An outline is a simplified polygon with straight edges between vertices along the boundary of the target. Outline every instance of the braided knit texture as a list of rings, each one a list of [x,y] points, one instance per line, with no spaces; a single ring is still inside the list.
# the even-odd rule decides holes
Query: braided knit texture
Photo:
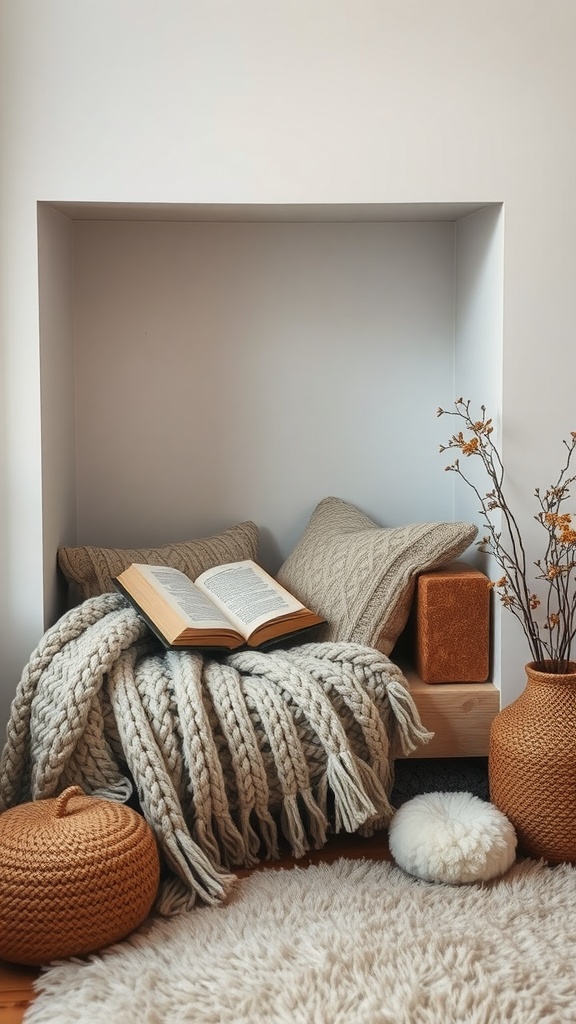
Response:
[[[223,898],[233,881],[233,867],[254,865],[261,857],[277,858],[282,836],[297,857],[324,844],[328,831],[367,831],[387,825],[393,812],[389,801],[396,753],[408,753],[431,737],[422,725],[402,673],[384,654],[356,643],[310,643],[275,652],[242,651],[216,659],[191,650],[167,651],[152,637],[146,625],[120,594],[106,594],[88,599],[64,615],[44,636],[23,671],[14,699],[0,763],[0,811],[23,802],[55,796],[71,785],[80,785],[85,793],[127,802],[135,785],[143,814],[156,835],[171,873],[163,910],[168,913],[199,898],[211,904]]]

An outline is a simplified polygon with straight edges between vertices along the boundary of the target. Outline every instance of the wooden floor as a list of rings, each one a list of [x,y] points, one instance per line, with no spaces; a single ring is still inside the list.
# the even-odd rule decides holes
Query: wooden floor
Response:
[[[322,862],[331,862],[341,857],[347,857],[355,859],[366,858],[377,860],[391,860],[386,833],[382,832],[365,839],[355,835],[342,835],[334,837],[322,850],[314,851],[297,861],[292,857],[287,855],[273,862],[263,861],[255,869],[240,869],[235,873],[241,878],[257,870],[278,869],[283,868],[288,869],[295,866],[304,867]],[[39,972],[35,969],[10,964],[0,961],[0,1024],[21,1024],[26,1009],[33,997],[33,983]]]

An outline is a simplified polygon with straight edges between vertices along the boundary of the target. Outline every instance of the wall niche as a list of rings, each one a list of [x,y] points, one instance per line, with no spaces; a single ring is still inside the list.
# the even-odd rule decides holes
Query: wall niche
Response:
[[[437,405],[448,405],[458,392],[487,403],[499,415],[501,396],[503,220],[501,203],[482,203],[274,206],[84,203],[59,201],[38,204],[46,622],[53,621],[60,608],[54,554],[60,542],[136,546],[209,534],[247,518],[260,526],[262,562],[274,572],[296,541],[317,501],[331,493],[352,501],[381,524],[474,517],[468,498],[444,470],[437,444],[446,438],[446,422],[435,419]]]

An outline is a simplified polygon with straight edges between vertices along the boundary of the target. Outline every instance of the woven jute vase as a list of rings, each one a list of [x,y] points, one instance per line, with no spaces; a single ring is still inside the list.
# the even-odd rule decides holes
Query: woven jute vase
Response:
[[[158,889],[160,868],[157,844],[153,833],[143,817],[130,808],[113,801],[85,795],[79,787],[69,787],[59,797],[25,803],[0,814],[0,958],[20,964],[39,965],[53,960],[92,952],[123,938],[143,921],[149,913]]]
[[[545,670],[549,664],[532,662],[525,666],[526,688],[517,700],[500,712],[493,721],[490,738],[489,761],[490,800],[509,818],[517,833],[519,851],[531,857],[544,858],[551,863],[576,862],[576,662],[569,663],[566,675]]]

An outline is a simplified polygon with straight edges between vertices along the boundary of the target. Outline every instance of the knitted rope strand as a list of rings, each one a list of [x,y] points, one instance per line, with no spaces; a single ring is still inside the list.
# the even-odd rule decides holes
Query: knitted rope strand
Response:
[[[211,661],[205,664],[204,685],[211,699],[212,705],[229,751],[234,778],[240,828],[245,844],[245,866],[252,866],[257,863],[262,839],[267,858],[278,858],[277,828],[269,810],[270,796],[264,764],[256,735],[241,688],[240,676],[235,670],[216,661]],[[260,836],[253,828],[250,819],[253,813],[257,820]],[[232,779],[227,779],[227,786],[232,789]]]
[[[57,792],[62,774],[86,728],[93,699],[101,687],[104,675],[122,651],[135,643],[143,633],[143,623],[132,610],[125,606],[110,613],[90,626],[85,632],[69,641],[46,668],[39,680],[33,703],[30,730],[30,748],[32,761],[31,782],[31,794],[33,799],[50,797]],[[90,764],[86,764],[82,781],[87,790],[101,788],[102,779],[98,770],[93,780],[90,775]],[[102,766],[108,759],[103,747],[97,754]],[[116,772],[114,782],[118,781]]]
[[[389,754],[389,737],[383,716],[374,698],[374,691],[378,685],[379,677],[372,672],[360,671],[355,659],[348,662],[339,661],[336,665],[329,659],[309,656],[305,659],[296,657],[295,662],[298,666],[305,662],[308,670],[316,682],[320,684],[333,705],[337,697],[350,712],[352,723],[356,723],[362,731],[367,750],[368,762],[387,793],[391,789],[392,777]],[[387,813],[392,814],[392,808],[388,806]],[[358,763],[360,772],[363,767]]]
[[[156,746],[151,728],[142,711],[134,678],[135,652],[125,651],[117,661],[109,676],[110,695],[119,726],[129,768],[138,785],[140,800],[147,820],[155,832],[168,861],[183,883],[188,893],[188,905],[192,905],[197,895],[209,904],[223,899],[236,878],[219,872],[192,838],[184,820],[176,795],[164,766],[161,753]],[[169,902],[166,898],[163,903],[164,911],[169,910]]]
[[[125,803],[130,797],[133,791],[132,783],[118,767],[106,738],[101,703],[98,699],[98,695],[93,696],[85,729],[80,737],[67,761],[58,783],[58,789],[63,790],[71,786],[79,786],[84,792]]]
[[[407,754],[414,750],[418,745],[427,743],[434,735],[423,726],[419,713],[409,690],[409,684],[400,668],[386,656],[370,647],[353,643],[326,643],[310,645],[301,645],[288,652],[297,664],[307,664],[310,653],[310,648],[314,647],[314,655],[320,665],[325,660],[339,666],[349,663],[357,677],[364,685],[368,684],[373,690],[375,678],[383,686],[389,703],[389,713],[396,723],[396,731],[403,753]]]
[[[73,608],[61,617],[43,636],[31,656],[21,675],[12,704],[7,730],[7,739],[0,758],[0,812],[31,796],[29,783],[30,765],[30,726],[33,702],[39,680],[63,647],[80,636],[95,623],[111,612],[125,606],[126,602],[119,594],[107,594],[86,601],[78,608]]]
[[[279,652],[264,654],[257,652],[242,652],[232,656],[236,667],[257,676],[261,675],[274,682],[290,695],[290,699],[306,713],[307,721],[316,734],[326,753],[326,775],[335,799],[335,816],[337,829],[343,827],[348,831],[354,831],[356,827],[378,814],[377,808],[364,788],[342,726],[328,699],[313,683],[308,674],[296,667],[286,655]],[[382,797],[380,784],[373,775],[373,794],[377,799]]]
[[[313,646],[318,665],[312,670],[316,679],[329,678],[350,708],[343,679],[351,686],[350,672],[357,679],[359,694],[371,693],[378,720],[383,725],[383,736],[371,737],[363,722],[361,715],[355,710],[354,717],[363,727],[368,744],[372,766],[383,784],[388,796],[392,788],[394,759],[391,753],[392,741],[397,739],[404,754],[411,752],[419,745],[429,742],[433,735],[423,726],[416,706],[409,692],[409,685],[401,669],[386,656],[370,647],[351,643],[324,643]],[[371,835],[373,831],[388,826],[394,809],[388,799],[379,817],[360,825],[359,832],[363,835]],[[297,663],[309,661],[309,646],[305,645],[290,652]],[[334,667],[334,679],[330,677],[329,668]],[[383,756],[377,754],[381,744]],[[362,774],[362,763],[358,765]]]
[[[135,662],[134,673],[137,689],[143,712],[151,726],[157,746],[161,751],[165,767],[182,808],[186,805],[188,782],[182,753],[183,741],[181,725],[172,684],[172,678],[167,666],[164,649],[160,651],[153,651],[146,657]]]
[[[243,680],[243,690],[249,707],[253,708],[258,719],[262,724],[269,745],[282,794],[281,822],[284,835],[290,843],[295,856],[300,857],[309,849],[307,833],[298,807],[297,796],[301,795],[307,807],[311,825],[311,835],[316,844],[324,845],[328,821],[312,795],[308,766],[292,716],[276,687],[266,679],[253,680],[247,675]]]
[[[221,857],[228,866],[243,863],[245,855],[244,842],[230,815],[222,769],[204,706],[201,681],[203,663],[201,654],[184,651],[168,651],[166,658],[171,674],[183,737],[183,756],[189,773],[191,792],[196,816],[192,832],[200,845],[217,864]],[[219,843],[214,836],[214,828],[218,831]]]

